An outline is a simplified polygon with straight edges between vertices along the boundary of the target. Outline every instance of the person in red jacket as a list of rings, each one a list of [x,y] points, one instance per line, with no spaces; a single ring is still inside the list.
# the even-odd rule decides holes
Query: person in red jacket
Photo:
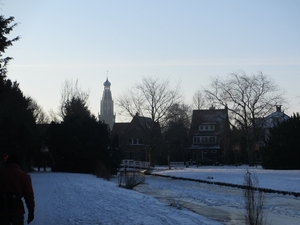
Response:
[[[2,158],[2,162],[0,163],[2,163],[0,167],[0,169],[4,169],[5,167],[8,156],[7,153],[4,153]]]
[[[31,177],[26,173],[21,170],[19,165],[20,161],[17,155],[12,154],[8,157],[6,165],[4,169],[0,171],[0,225],[24,225],[24,217],[25,211],[23,202],[21,198],[24,198],[28,211],[28,218],[27,222],[28,224],[33,221],[34,217],[34,209],[35,207],[34,194],[32,186]]]

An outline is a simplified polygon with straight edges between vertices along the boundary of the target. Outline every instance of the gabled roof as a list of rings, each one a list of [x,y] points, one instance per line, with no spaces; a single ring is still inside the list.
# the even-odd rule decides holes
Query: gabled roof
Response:
[[[152,119],[147,117],[142,117],[137,114],[132,118],[131,122],[121,123],[114,123],[111,134],[111,137],[114,137],[116,135],[121,136],[130,131],[133,127],[137,127],[141,129],[143,131],[141,132],[153,131],[158,134],[161,135],[160,127],[158,122],[155,122],[153,123]]]
[[[190,134],[191,147],[188,149],[193,150],[191,149],[198,150],[218,150],[222,148],[221,144],[221,140],[219,137],[215,144],[210,144],[204,143],[200,144],[194,144],[193,141],[193,136],[198,135],[200,134],[199,129],[199,125],[216,125],[217,129],[213,131],[212,132],[217,136],[225,134],[225,133],[229,128],[228,109],[226,106],[225,109],[216,109],[212,108],[207,110],[193,110],[192,121],[191,123]]]
[[[157,137],[159,137],[161,136],[161,132],[160,125],[158,122],[153,122],[153,120],[151,118],[147,117],[139,116],[138,112],[133,118],[131,122],[130,128],[131,127],[132,128],[139,129],[143,132],[148,133],[146,134],[151,134]]]
[[[226,129],[227,123],[228,121],[229,123],[228,116],[228,110],[226,106],[225,109],[218,109],[198,110],[193,110],[192,120],[191,123],[191,127],[190,132],[193,133],[199,130],[199,125],[202,124],[218,124],[220,125],[219,129],[221,130]]]
[[[192,121],[192,123],[196,121],[198,122],[210,124],[213,123],[218,123],[222,122],[226,119],[228,118],[228,114],[227,109],[210,109],[206,110],[193,110]]]
[[[276,125],[276,124],[281,122],[290,118],[288,115],[286,115],[282,110],[281,112],[281,107],[277,106],[276,105],[277,110],[269,115],[267,117],[258,119],[257,123],[261,123],[261,128],[265,128],[266,129],[271,128]]]
[[[138,115],[135,115],[132,120],[131,123],[137,125],[141,127],[145,130],[151,128],[149,127],[153,125],[153,122],[151,118],[146,117],[142,117]]]
[[[116,135],[120,136],[124,134],[125,133],[127,128],[130,124],[131,123],[114,123],[113,126],[111,133],[111,136],[112,138]]]

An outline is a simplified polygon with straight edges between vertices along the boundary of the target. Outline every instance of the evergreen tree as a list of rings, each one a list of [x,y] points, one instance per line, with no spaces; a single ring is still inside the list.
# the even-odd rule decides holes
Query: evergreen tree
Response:
[[[167,151],[168,156],[165,158],[168,158],[168,165],[172,161],[185,161],[185,150],[187,146],[189,136],[190,120],[190,110],[188,106],[183,104],[179,105],[180,104],[173,104],[169,109],[166,116],[166,124],[164,132],[164,136],[168,145],[166,146],[168,153]]]
[[[14,20],[14,17],[4,18],[4,16],[2,15],[0,15],[0,62],[1,66],[0,71],[0,79],[2,79],[6,77],[7,69],[8,62],[13,58],[9,57],[4,57],[3,59],[3,54],[8,47],[13,45],[13,42],[19,40],[19,36],[16,37],[12,39],[8,39],[7,37],[17,24],[15,23],[11,25],[11,24]]]
[[[47,144],[51,152],[54,161],[54,165],[53,169],[57,171],[77,172],[90,173],[94,173],[98,160],[108,166],[110,164],[110,160],[108,152],[109,140],[109,133],[107,125],[99,122],[96,119],[90,112],[86,104],[86,102],[78,97],[72,97],[65,105],[63,121],[59,123],[52,122],[47,134]]]
[[[270,129],[270,133],[269,136],[265,142],[265,145],[262,150],[263,164],[264,169],[300,169],[299,159],[300,157],[300,118],[299,114],[294,114],[291,118],[278,124]]]
[[[10,25],[14,21],[14,17],[4,18],[1,14],[0,19],[0,61],[1,65],[0,72],[0,150],[2,154],[6,152],[10,153],[13,152],[19,154],[23,162],[26,158],[29,161],[33,154],[32,153],[37,147],[36,137],[37,131],[33,113],[29,106],[31,99],[27,97],[25,97],[19,87],[19,85],[16,81],[14,82],[7,78],[7,68],[8,62],[13,58],[9,57],[2,57],[6,49],[19,39],[19,37],[11,39],[6,38],[17,24]]]

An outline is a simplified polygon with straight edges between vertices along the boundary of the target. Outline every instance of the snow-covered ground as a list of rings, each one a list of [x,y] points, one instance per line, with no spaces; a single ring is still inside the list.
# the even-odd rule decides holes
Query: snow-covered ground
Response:
[[[235,224],[239,225],[244,223],[244,203],[243,190],[238,188],[234,188],[223,186],[199,183],[182,180],[164,179],[149,177],[144,185],[136,188],[155,197],[163,197],[153,192],[159,193],[163,191],[163,196],[169,195],[172,202],[172,196],[177,196],[178,201],[184,206],[189,208],[194,211],[213,219],[220,221],[224,224]],[[260,167],[234,166],[223,166],[219,167],[207,166],[196,168],[197,167],[188,168],[177,168],[170,170],[162,167],[157,169],[154,173],[174,177],[179,177],[206,180],[213,182],[221,182],[240,185],[244,183],[244,175],[248,172],[256,175],[258,179],[260,187],[269,189],[286,191],[291,192],[300,192],[300,170],[264,170]],[[264,193],[265,200],[264,207],[265,216],[268,223],[273,225],[292,224],[300,224],[300,197],[296,197],[292,195],[273,194]],[[147,191],[146,185],[151,191]]]
[[[242,189],[225,187],[188,181],[178,180],[161,177],[147,176],[145,184],[140,185],[134,190],[119,188],[117,184],[117,178],[112,178],[110,182],[91,175],[80,174],[45,172],[32,172],[31,174],[35,193],[36,205],[35,219],[31,225],[102,225],[110,224],[115,225],[119,224],[154,225],[166,224],[175,225],[197,225],[205,224],[209,225],[230,224],[243,224],[243,204]],[[216,181],[243,184],[243,177],[247,170],[247,167],[205,167],[181,168],[169,170],[158,166],[154,172],[165,175],[203,179],[211,177]],[[273,194],[265,194],[266,202],[265,209],[269,224],[300,224],[300,213],[298,209],[300,205],[300,199],[293,196]],[[264,170],[260,168],[250,168],[249,170],[256,173],[261,186],[279,190],[300,191],[300,171],[286,171]]]
[[[168,225],[193,224],[209,224],[216,225],[220,224],[190,211],[185,209],[180,210],[160,202],[154,198],[137,192],[133,190],[128,190],[123,188],[119,188],[116,183],[103,180],[92,175],[65,173],[39,172],[31,173],[35,193],[36,203],[35,219],[31,225],[124,225],[128,224],[133,225],[147,225],[164,224]]]
[[[167,175],[171,176],[189,178],[222,182],[226,183],[239,184],[243,185],[244,181],[244,176],[248,171],[256,175],[259,181],[259,185],[260,187],[278,190],[294,192],[300,192],[300,170],[265,170],[260,167],[262,166],[254,167],[250,167],[246,165],[236,167],[234,166],[203,166],[198,168],[194,166],[189,168],[179,167],[168,170],[167,167],[158,167],[158,169],[155,173],[163,175]],[[214,179],[207,179],[212,178]]]

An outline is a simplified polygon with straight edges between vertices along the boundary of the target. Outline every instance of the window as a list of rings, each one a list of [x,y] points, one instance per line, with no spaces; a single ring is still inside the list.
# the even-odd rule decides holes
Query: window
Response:
[[[132,143],[133,145],[137,145],[138,141],[138,139],[132,139]]]
[[[215,130],[215,125],[200,125],[199,128],[200,131],[211,131]]]
[[[134,139],[129,139],[128,142],[129,145],[142,145],[143,143],[143,139],[133,138]]]
[[[210,138],[209,136],[209,143],[216,143],[216,137],[215,136],[211,136]]]
[[[194,136],[193,141],[194,144],[211,144],[216,143],[216,136]]]

